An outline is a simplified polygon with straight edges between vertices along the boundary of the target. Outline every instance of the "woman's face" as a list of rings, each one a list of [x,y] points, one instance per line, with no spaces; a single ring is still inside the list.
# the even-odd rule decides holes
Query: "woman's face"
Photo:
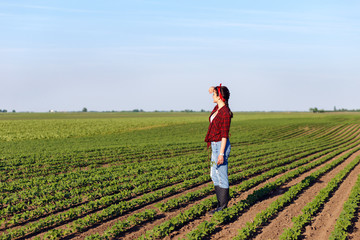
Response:
[[[213,102],[216,103],[218,102],[220,98],[218,96],[216,93],[216,91],[213,91]]]

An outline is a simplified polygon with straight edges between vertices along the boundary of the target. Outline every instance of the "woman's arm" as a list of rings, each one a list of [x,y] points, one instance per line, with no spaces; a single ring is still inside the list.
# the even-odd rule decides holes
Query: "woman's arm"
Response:
[[[226,145],[227,141],[227,138],[222,138],[221,143],[220,153],[218,157],[217,165],[220,165],[224,163],[224,155]],[[221,155],[222,153],[223,155]]]

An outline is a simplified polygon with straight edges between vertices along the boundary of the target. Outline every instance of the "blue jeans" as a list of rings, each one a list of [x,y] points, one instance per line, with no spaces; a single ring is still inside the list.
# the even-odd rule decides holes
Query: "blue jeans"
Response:
[[[222,188],[229,188],[228,173],[228,158],[230,153],[231,147],[229,139],[227,139],[227,141],[224,153],[224,163],[220,165],[217,165],[218,157],[220,153],[221,143],[221,141],[215,142],[211,142],[212,153],[211,158],[211,168],[210,175],[214,184],[214,186],[218,186]]]

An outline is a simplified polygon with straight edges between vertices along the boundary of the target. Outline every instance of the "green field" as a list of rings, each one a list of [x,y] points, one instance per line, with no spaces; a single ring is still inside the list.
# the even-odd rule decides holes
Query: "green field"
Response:
[[[200,239],[205,237],[246,239],[261,233],[276,216],[322,177],[346,163],[343,175],[336,175],[340,180],[332,184],[331,194],[321,202],[325,205],[339,186],[356,167],[359,161],[358,152],[360,148],[360,113],[235,113],[231,123],[230,138],[232,148],[229,164],[230,187],[233,200],[227,210],[210,218],[205,214],[216,204],[209,174],[208,152],[204,140],[208,126],[208,113],[182,113],[178,112],[160,113],[115,113],[0,113],[0,239],[23,239],[27,238],[50,239],[72,238],[83,239],[159,239],[172,237],[176,238]],[[275,201],[265,209],[266,213],[232,234],[221,235],[223,229],[238,221],[244,212],[257,210],[250,207],[272,196],[274,190],[318,167],[319,169],[312,178],[291,187],[279,197],[284,203]],[[291,229],[285,230],[282,236],[286,240],[286,234],[306,234],[304,227],[309,221]],[[321,206],[314,210],[307,219],[313,219],[321,210]],[[248,198],[240,200],[244,193],[249,194]],[[348,226],[344,231],[351,234]],[[352,156],[356,159],[348,164]],[[250,193],[253,188],[258,191]],[[349,219],[355,215],[350,213]],[[266,181],[268,185],[262,186]]]

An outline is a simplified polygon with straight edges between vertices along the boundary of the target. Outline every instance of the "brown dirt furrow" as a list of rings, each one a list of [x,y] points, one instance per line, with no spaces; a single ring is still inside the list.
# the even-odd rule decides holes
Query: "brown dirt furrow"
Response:
[[[261,233],[255,238],[256,240],[263,239],[278,239],[282,233],[284,229],[292,226],[292,222],[291,219],[301,213],[301,209],[317,195],[320,190],[326,186],[329,181],[357,156],[360,155],[360,150],[352,155],[345,161],[334,169],[322,177],[312,186],[303,192],[293,203],[286,207],[266,226],[262,229]],[[312,239],[317,239],[315,238],[309,238]],[[323,238],[317,238],[320,239],[325,239]],[[358,171],[360,169],[357,167]]]
[[[360,164],[354,168],[331,198],[325,205],[321,212],[315,218],[310,226],[307,226],[304,235],[306,239],[328,239],[330,235],[334,228],[336,221],[340,214],[343,209],[343,204],[348,198],[350,194],[352,188],[355,184],[359,173],[360,173]],[[350,157],[353,158],[354,156]]]
[[[261,229],[259,234],[255,239],[278,239],[279,235],[283,232],[283,229],[290,226],[291,220],[292,217],[297,215],[304,205],[311,200],[314,195],[333,177],[349,163],[352,162],[350,158],[320,178],[320,180],[308,189],[303,192],[300,197],[282,211],[279,214],[276,218],[272,220],[269,224]],[[239,229],[243,228],[248,221],[252,221],[258,213],[264,210],[281,195],[291,187],[302,181],[306,177],[321,168],[328,163],[325,163],[305,173],[286,184],[273,193],[271,197],[252,206],[248,211],[243,214],[234,222],[221,227],[221,229],[212,236],[211,239],[231,239],[237,235]],[[347,152],[347,151],[332,159],[331,161],[333,161]]]
[[[187,233],[197,227],[201,222],[205,221],[209,221],[212,217],[210,215],[206,215],[202,217],[191,222],[182,228],[170,234],[170,236],[164,239],[176,239],[185,237]],[[236,198],[231,199],[228,206],[230,207],[240,201],[245,199],[256,190],[260,189],[268,183],[274,181],[282,176],[288,172],[286,172],[269,179],[266,181],[258,185],[243,193]],[[277,192],[275,192],[271,198],[267,201],[272,202],[272,199],[282,193],[285,192],[288,187],[287,185],[291,186],[301,181],[301,180],[326,164],[325,163],[317,167],[297,178],[293,180]],[[224,232],[217,237],[216,236],[218,233],[214,235],[216,239],[222,239],[227,236],[226,230],[230,228],[231,230],[231,224],[227,224],[229,225],[223,226]],[[250,218],[246,218],[248,217],[247,213],[244,213],[241,217],[242,220],[244,220],[244,223],[253,219],[253,217],[250,213],[249,216]],[[231,231],[236,235],[238,227],[236,227]],[[260,205],[263,203],[259,203],[254,206],[250,209],[255,209],[259,206],[256,205]],[[234,187],[233,185],[229,188]]]

